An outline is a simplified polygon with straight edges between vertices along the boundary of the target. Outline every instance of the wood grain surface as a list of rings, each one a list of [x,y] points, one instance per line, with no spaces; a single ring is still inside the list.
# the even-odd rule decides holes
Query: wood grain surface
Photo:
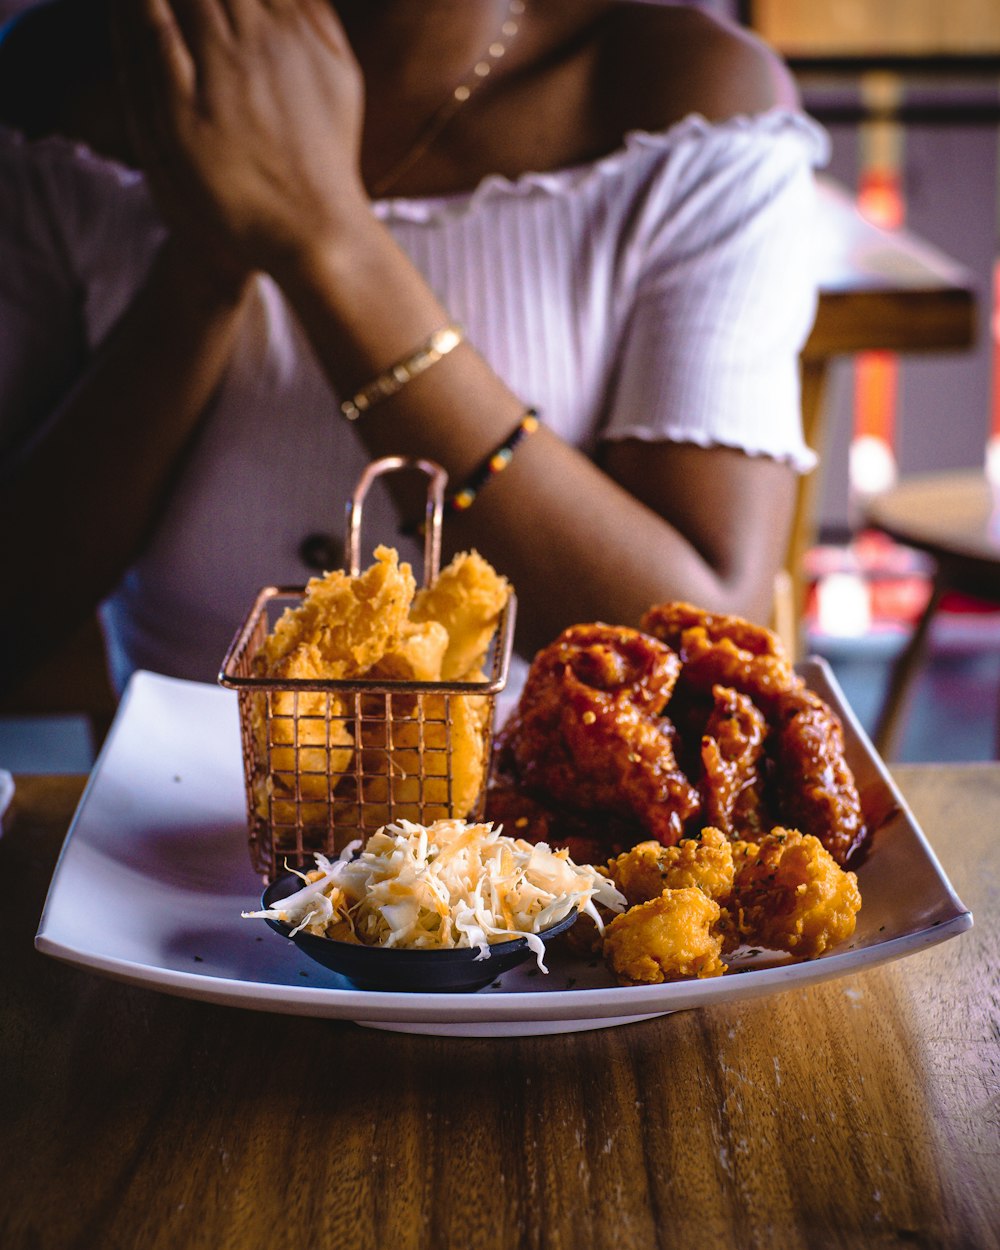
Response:
[[[817,216],[814,225],[818,255],[819,301],[815,321],[803,353],[806,360],[822,359],[835,355],[870,350],[889,350],[903,353],[968,349],[975,344],[977,295],[975,278],[953,258],[905,228],[886,229],[868,220],[859,209],[854,196],[845,186],[823,175],[818,178]]]
[[[1000,13],[994,0],[900,0],[840,0],[836,3],[819,4],[814,0],[749,0],[750,23],[768,40],[787,54],[808,56],[849,55],[943,56],[984,55],[1000,51]]]
[[[467,1040],[394,1034],[326,1020],[274,1015],[193,1002],[113,982],[38,955],[32,945],[44,893],[83,779],[19,777],[15,809],[0,844],[4,900],[4,1006],[0,1028],[0,1088],[5,1132],[0,1181],[0,1244],[13,1250],[340,1247],[388,1248],[625,1247],[950,1247],[979,1250],[1000,1246],[1000,1006],[998,1002],[1000,765],[899,767],[897,777],[976,924],[971,931],[938,947],[863,974],[762,999],[615,1028],[553,1037]]]

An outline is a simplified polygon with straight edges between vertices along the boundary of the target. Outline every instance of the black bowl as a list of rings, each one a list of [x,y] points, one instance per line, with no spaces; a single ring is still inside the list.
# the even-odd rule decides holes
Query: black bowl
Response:
[[[266,923],[277,933],[295,943],[302,952],[325,967],[346,977],[358,988],[396,992],[457,992],[478,990],[493,982],[502,974],[533,956],[526,939],[518,938],[490,945],[490,957],[477,961],[478,947],[435,950],[384,948],[339,941],[304,932],[292,934],[291,926],[269,918]],[[268,885],[262,896],[262,908],[269,909],[282,899],[302,888],[301,878],[290,872]],[[574,911],[538,935],[546,942],[570,928],[579,913]]]

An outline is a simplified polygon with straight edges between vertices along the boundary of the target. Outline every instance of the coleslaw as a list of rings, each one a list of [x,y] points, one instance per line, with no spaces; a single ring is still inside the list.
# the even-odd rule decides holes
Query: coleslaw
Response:
[[[316,852],[314,870],[298,874],[305,884],[270,909],[242,912],[242,917],[273,919],[318,936],[373,946],[431,950],[478,947],[477,959],[489,958],[491,944],[525,937],[541,971],[546,972],[541,932],[564,918],[574,909],[591,917],[602,933],[604,926],[598,905],[613,913],[623,911],[627,902],[611,881],[590,865],[575,865],[566,851],[505,836],[491,825],[447,818],[426,826],[403,820],[384,826],[363,844],[354,841],[334,861]]]

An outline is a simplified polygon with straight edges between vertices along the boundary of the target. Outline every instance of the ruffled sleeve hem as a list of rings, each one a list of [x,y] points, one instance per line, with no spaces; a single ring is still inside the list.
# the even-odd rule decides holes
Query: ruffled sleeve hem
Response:
[[[730,440],[687,428],[670,426],[654,430],[647,426],[630,426],[626,424],[620,424],[601,437],[601,441],[612,442],[633,439],[648,443],[666,442],[692,445],[706,449],[719,447],[737,451],[747,456],[769,459],[788,464],[797,474],[804,475],[814,470],[818,462],[818,455],[802,441],[795,447],[790,447],[785,444],[770,446],[763,442],[752,443],[734,438]]]

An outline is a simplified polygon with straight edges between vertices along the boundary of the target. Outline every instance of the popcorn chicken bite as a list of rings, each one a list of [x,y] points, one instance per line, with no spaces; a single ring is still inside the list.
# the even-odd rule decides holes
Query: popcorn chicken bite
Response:
[[[816,837],[780,827],[755,843],[739,842],[732,844],[736,870],[733,893],[728,905],[734,933],[728,938],[788,952],[800,958],[813,958],[853,935],[861,900],[855,873],[843,870]]]
[[[631,908],[614,919],[607,927],[604,938],[604,954],[609,967],[621,984],[654,984],[670,981],[718,976],[728,969],[721,957],[723,937],[715,929],[721,913],[720,906],[697,887],[663,891],[659,896]]]
[[[722,903],[732,891],[734,875],[732,846],[719,829],[708,827],[695,839],[683,839],[674,847],[665,847],[655,841],[642,842],[608,863],[608,874],[631,905],[641,904],[659,896],[666,889],[699,888],[710,898]]]

